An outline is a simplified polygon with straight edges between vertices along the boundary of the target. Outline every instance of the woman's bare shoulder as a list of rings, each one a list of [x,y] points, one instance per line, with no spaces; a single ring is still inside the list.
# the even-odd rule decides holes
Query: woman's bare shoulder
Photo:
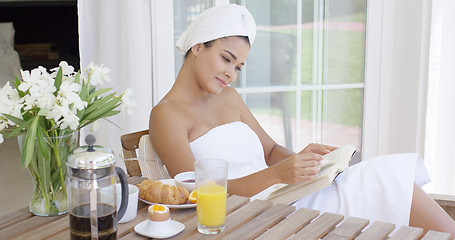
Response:
[[[238,103],[239,101],[243,102],[242,98],[241,97],[235,88],[231,87],[225,87],[221,93],[220,96],[222,99],[227,100],[230,102],[234,103]]]
[[[152,129],[174,127],[177,125],[181,126],[185,126],[189,121],[189,117],[188,111],[184,109],[181,105],[174,101],[170,100],[163,100],[155,106],[154,106],[150,114],[150,128]]]

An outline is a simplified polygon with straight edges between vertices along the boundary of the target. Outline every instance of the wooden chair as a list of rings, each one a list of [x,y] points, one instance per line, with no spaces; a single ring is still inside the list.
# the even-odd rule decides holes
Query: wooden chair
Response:
[[[150,138],[148,136],[149,130],[143,130],[136,132],[130,133],[120,136],[125,161],[125,165],[130,176],[139,176],[144,177],[150,179],[165,179],[170,178],[169,174],[166,169],[164,165],[158,157],[152,146]],[[136,150],[139,150],[139,154],[137,154]]]
[[[140,131],[126,134],[121,136],[120,138],[123,152],[123,156],[125,160],[125,165],[127,169],[128,174],[131,176],[142,176],[142,175],[138,161],[136,150],[139,148],[139,142],[141,137],[148,134],[148,130],[144,130]]]

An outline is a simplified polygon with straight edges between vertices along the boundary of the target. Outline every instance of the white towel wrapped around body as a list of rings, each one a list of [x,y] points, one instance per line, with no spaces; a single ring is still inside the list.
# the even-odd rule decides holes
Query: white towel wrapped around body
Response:
[[[304,207],[318,210],[322,212],[329,212],[342,214],[346,217],[351,216],[368,219],[372,222],[377,221],[391,222],[399,226],[408,224],[414,184],[422,185],[430,181],[428,174],[419,155],[413,153],[409,154],[397,154],[380,156],[363,161],[349,168],[338,176],[329,187],[307,196],[293,204],[298,208]],[[209,158],[223,159],[228,161],[228,179],[239,178],[261,170],[267,167],[264,157],[263,148],[255,132],[242,122],[233,122],[213,128],[205,134],[191,142],[190,146],[196,159]]]

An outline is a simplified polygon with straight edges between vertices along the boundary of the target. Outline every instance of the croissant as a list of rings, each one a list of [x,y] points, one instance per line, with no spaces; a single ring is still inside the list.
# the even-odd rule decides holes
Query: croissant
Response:
[[[145,180],[136,186],[139,188],[139,197],[147,201],[155,203],[176,205],[186,203],[188,199],[189,192],[185,188],[177,186],[173,186],[164,184],[160,181],[150,180]]]

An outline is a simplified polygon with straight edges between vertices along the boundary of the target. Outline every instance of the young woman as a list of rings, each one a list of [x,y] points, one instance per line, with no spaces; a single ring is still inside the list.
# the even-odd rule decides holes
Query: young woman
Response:
[[[203,158],[221,158],[229,161],[229,173],[228,193],[250,197],[277,183],[289,184],[303,182],[315,178],[320,169],[320,160],[336,147],[319,144],[311,144],[297,154],[278,144],[263,130],[237,92],[228,85],[235,81],[244,64],[255,37],[256,26],[253,18],[246,8],[232,4],[207,9],[195,19],[177,42],[176,47],[184,58],[184,63],[171,90],[153,109],[150,116],[150,135],[154,148],[172,176],[180,172],[193,170],[195,160]],[[381,157],[364,161],[355,165],[339,175],[331,186],[301,199],[293,204],[298,207],[304,207],[370,219],[391,222],[401,225],[410,225],[433,230],[449,232],[455,237],[455,222],[418,186],[430,181],[421,160],[417,154],[401,154]]]

